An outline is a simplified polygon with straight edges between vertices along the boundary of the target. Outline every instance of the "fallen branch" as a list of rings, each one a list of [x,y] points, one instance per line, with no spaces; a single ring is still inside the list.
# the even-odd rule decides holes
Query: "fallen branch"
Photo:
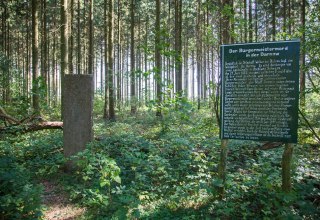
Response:
[[[57,121],[43,121],[43,119],[39,116],[35,114],[32,115],[25,118],[21,120],[19,120],[14,117],[10,115],[0,106],[0,116],[4,121],[9,123],[9,125],[8,126],[5,122],[5,127],[1,127],[0,130],[0,135],[11,134],[11,135],[20,134],[36,131],[48,129],[63,129],[63,122]]]
[[[4,121],[6,122],[6,121],[10,124],[18,124],[20,123],[19,120],[18,120],[6,113],[6,112],[0,105],[0,118],[3,118]]]
[[[43,122],[27,124],[22,124],[14,125],[6,127],[0,129],[0,134],[9,134],[13,135],[18,134],[22,134],[30,132],[48,129],[63,129],[63,122],[58,121],[54,121],[52,122]]]

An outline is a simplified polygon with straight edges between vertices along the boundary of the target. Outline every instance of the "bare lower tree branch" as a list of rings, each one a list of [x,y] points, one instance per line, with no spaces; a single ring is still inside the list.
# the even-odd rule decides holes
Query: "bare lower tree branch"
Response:
[[[300,109],[298,109],[299,113],[302,117],[306,123],[309,129],[313,134],[315,138],[316,138],[318,143],[320,143],[320,138],[316,132],[307,119],[303,113]]]

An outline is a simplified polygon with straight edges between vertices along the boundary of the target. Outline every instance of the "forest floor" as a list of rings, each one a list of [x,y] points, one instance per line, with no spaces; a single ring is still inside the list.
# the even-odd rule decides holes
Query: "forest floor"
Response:
[[[0,189],[0,202],[0,214],[8,219],[34,219],[57,220],[86,219],[239,219],[320,219],[320,148],[316,145],[306,144],[305,139],[299,139],[300,143],[294,146],[292,182],[294,191],[286,195],[281,189],[281,162],[283,147],[260,151],[257,147],[263,143],[248,141],[230,140],[228,144],[229,150],[228,157],[225,199],[221,200],[217,190],[222,184],[217,175],[220,147],[219,130],[209,110],[194,111],[167,112],[161,121],[154,117],[154,112],[142,112],[133,118],[127,113],[118,116],[117,121],[105,123],[100,117],[95,118],[94,131],[97,139],[88,145],[86,150],[80,153],[76,158],[80,158],[77,171],[73,173],[65,173],[63,168],[67,160],[63,154],[63,135],[61,130],[47,130],[15,136],[6,136],[0,139]],[[304,134],[304,130],[300,130],[300,138]],[[17,217],[17,210],[21,211]]]
[[[84,208],[79,208],[81,207],[77,206],[69,200],[69,197],[58,184],[54,183],[53,181],[43,180],[42,183],[43,187],[44,187],[42,199],[43,205],[45,206],[45,210],[43,214],[43,219],[48,220],[73,220],[77,219],[84,214],[85,210]]]

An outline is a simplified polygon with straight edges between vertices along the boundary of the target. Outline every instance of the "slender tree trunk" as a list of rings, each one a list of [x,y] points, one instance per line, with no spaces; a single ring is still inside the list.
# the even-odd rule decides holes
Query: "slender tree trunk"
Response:
[[[130,29],[131,33],[131,37],[130,54],[130,63],[131,68],[130,75],[130,82],[131,106],[131,114],[136,114],[136,94],[135,75],[135,28],[134,30],[135,24],[135,8],[134,10],[135,4],[135,0],[131,0],[130,9],[131,25]]]
[[[30,39],[29,22],[29,18],[27,15],[26,24],[27,31],[26,42],[26,71],[25,70],[26,74],[26,80],[25,78],[26,83],[25,90],[25,94],[28,98],[29,88],[29,79],[30,77],[29,78],[30,63],[29,65],[30,61],[29,59],[30,49],[29,43]]]
[[[272,0],[272,40],[275,41],[276,37],[276,16],[275,12],[276,14],[275,8],[276,4],[276,0]]]
[[[61,66],[61,88],[60,93],[61,91],[61,101],[62,99],[61,106],[61,115],[63,119],[63,108],[64,110],[63,102],[64,96],[62,91],[64,87],[64,75],[69,73],[68,72],[68,46],[68,16],[67,12],[68,6],[68,0],[61,0],[61,35],[60,39],[61,61],[60,68]]]
[[[88,49],[88,74],[94,74],[94,41],[93,24],[93,0],[89,0],[89,19],[88,24],[89,22],[88,41],[89,42]]]
[[[283,13],[282,11],[283,17],[283,27],[282,29],[284,33],[286,32],[287,28],[287,12],[286,14],[287,8],[287,1],[285,0],[283,0]]]
[[[188,54],[189,52],[188,47],[189,41],[188,36],[186,36],[186,40],[184,50],[185,54],[184,52],[184,93],[187,98],[188,98],[189,92],[189,87],[188,89],[189,81],[189,70],[188,66],[189,54]]]
[[[145,105],[149,99],[150,101],[150,93],[149,91],[150,87],[148,87],[148,78],[151,77],[147,74],[148,68],[148,55],[147,51],[145,51],[144,56],[144,62],[145,68],[144,66],[145,78]],[[149,23],[149,18],[148,14],[146,19],[145,26],[145,44],[147,47],[148,43],[148,39]]]
[[[142,61],[141,44],[141,40],[142,36],[141,31],[141,14],[139,10],[138,24],[139,28],[138,29],[138,47],[137,51],[138,55],[138,69],[139,73],[138,78],[138,87],[137,91],[138,95],[138,99],[137,101],[140,107],[142,103],[141,101],[142,99],[142,67],[143,61]]]
[[[77,5],[77,74],[80,74],[81,72],[81,40],[80,23],[80,17],[81,13],[80,6],[80,0],[78,0]]]
[[[301,5],[301,18],[300,16],[301,21],[301,25],[302,35],[300,41],[301,39],[301,43],[300,62],[300,104],[303,108],[305,105],[305,63],[305,41],[306,33],[305,35],[306,21],[305,15],[306,9],[306,0],[302,0]]]
[[[200,8],[201,6],[201,2],[202,1],[198,0],[197,9],[197,13],[196,32],[196,45],[197,51],[196,56],[196,60],[197,66],[196,64],[197,74],[197,93],[198,109],[200,109],[201,91],[201,55],[202,51],[201,38],[201,29],[200,25],[201,21],[201,12]]]
[[[191,95],[193,102],[195,99],[195,64],[194,66],[195,60],[195,51],[193,48],[191,57],[192,63],[192,78],[191,89],[192,95]]]
[[[102,94],[103,88],[103,73],[104,67],[103,69],[104,65],[104,59],[103,42],[104,42],[102,39],[100,46],[100,90]]]
[[[225,185],[226,177],[226,173],[227,159],[228,149],[227,145],[228,141],[225,139],[224,138],[221,142],[220,161],[219,159],[218,170],[218,174],[219,178],[223,183],[223,185]],[[227,44],[230,43],[230,34],[228,30],[229,29],[228,26],[230,17],[223,15],[222,18],[221,22],[222,24],[222,42],[223,44]],[[229,5],[230,7],[230,0],[222,0],[222,6],[224,7]],[[224,186],[219,188],[221,198],[222,197],[224,197],[225,190]]]
[[[108,119],[109,117],[109,98],[108,94],[109,90],[109,85],[108,80],[109,82],[108,75],[108,34],[108,0],[104,0],[104,50],[105,48],[104,60],[105,80],[104,93],[105,97],[104,98],[104,119]]]
[[[53,106],[56,107],[57,103],[57,94],[56,77],[56,62],[57,64],[56,57],[56,42],[57,36],[56,32],[53,32],[53,38],[52,55],[52,84],[53,102]],[[53,18],[53,29],[56,29],[56,18]],[[54,5],[55,6],[57,5],[56,0],[55,0]]]
[[[176,94],[181,95],[182,95],[183,90],[182,85],[182,0],[175,0],[175,71],[176,75],[175,77],[176,83],[175,81],[176,87]]]
[[[258,4],[257,0],[255,0],[255,42],[258,42]]]
[[[252,11],[252,0],[249,0],[249,42],[253,42],[253,26]]]
[[[291,29],[292,31],[291,25],[292,21],[291,23],[291,4],[292,0],[288,0],[288,27],[289,35],[291,35]]]
[[[88,59],[89,59],[87,46],[88,44],[87,40],[88,38],[88,28],[83,28],[83,32],[82,30],[83,36],[83,42],[82,40],[83,48],[83,53],[81,65],[82,67],[82,74],[87,74],[88,70]],[[87,27],[87,12],[86,14],[87,9],[86,9],[88,4],[87,1],[89,0],[83,0],[83,26],[86,27]]]
[[[247,0],[243,0],[244,4],[244,42],[247,42],[248,31],[247,24],[248,20],[247,22]]]
[[[156,116],[162,117],[160,106],[162,102],[162,96],[161,92],[162,84],[162,67],[160,49],[161,49],[160,40],[160,12],[161,2],[160,0],[156,0],[156,12],[155,31],[155,71],[156,87],[157,107]]]
[[[117,48],[118,54],[118,70],[117,79],[118,77],[117,84],[117,97],[118,109],[120,110],[122,99],[122,89],[121,91],[122,83],[123,81],[121,76],[122,72],[121,63],[122,56],[121,49],[121,30],[122,32],[121,25],[121,2],[122,1],[118,0],[118,37],[117,36],[118,40]]]
[[[70,7],[69,12],[70,10],[70,15],[69,24],[70,22],[69,29],[69,40],[68,38],[69,44],[69,55],[68,59],[69,63],[68,70],[69,74],[74,74],[73,71],[73,51],[74,47],[73,36],[73,26],[74,8],[74,0],[70,0]]]
[[[113,61],[114,63],[113,56],[113,37],[114,39],[113,32],[114,34],[113,25],[113,1],[115,0],[109,0],[108,20],[108,67],[108,72],[109,96],[109,119],[114,121],[116,118],[115,119],[114,99],[114,86],[113,79],[114,81],[114,76]]]
[[[38,44],[38,24],[39,20],[38,13],[38,0],[32,0],[32,71],[33,93],[32,97],[33,105],[33,109],[35,113],[40,115],[40,105],[39,88],[39,84],[38,79],[39,75],[38,62],[38,49],[39,51]]]
[[[48,81],[47,83],[48,77],[48,70],[47,53],[48,49],[47,40],[47,6],[46,8],[47,4],[45,0],[41,2],[43,3],[42,7],[43,12],[42,20],[43,18],[42,29],[42,40],[41,45],[42,45],[41,64],[41,70],[42,82],[45,88],[46,88],[45,91],[44,97],[46,97],[46,103],[50,102],[49,101],[49,97],[47,96],[48,92],[47,88],[48,86]]]

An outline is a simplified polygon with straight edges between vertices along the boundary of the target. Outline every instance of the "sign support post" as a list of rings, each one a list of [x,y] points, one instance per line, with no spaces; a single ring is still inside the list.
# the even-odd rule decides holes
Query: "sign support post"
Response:
[[[222,182],[222,186],[219,187],[219,193],[221,198],[223,198],[224,197],[225,189],[226,174],[227,156],[228,152],[228,148],[227,143],[228,145],[228,140],[226,139],[222,139],[221,142],[221,146],[220,159],[218,167],[218,176],[219,178]]]
[[[291,191],[292,186],[291,185],[291,164],[293,152],[293,144],[291,143],[286,143],[282,157],[282,190],[287,193]]]

